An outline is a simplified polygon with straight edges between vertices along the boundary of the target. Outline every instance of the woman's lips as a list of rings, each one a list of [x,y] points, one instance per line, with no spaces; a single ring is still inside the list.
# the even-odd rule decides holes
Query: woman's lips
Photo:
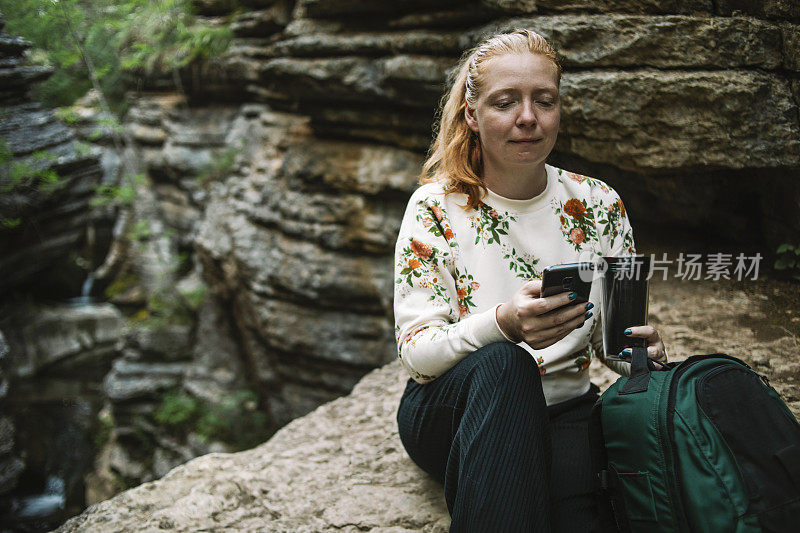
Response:
[[[543,139],[523,139],[519,140],[511,140],[510,142],[514,143],[523,144],[534,144],[539,142]]]

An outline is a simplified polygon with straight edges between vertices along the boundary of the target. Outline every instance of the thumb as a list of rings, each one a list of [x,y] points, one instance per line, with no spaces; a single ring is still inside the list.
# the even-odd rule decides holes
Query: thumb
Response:
[[[523,285],[520,290],[521,293],[529,296],[536,297],[540,297],[542,284],[541,280],[530,280]]]

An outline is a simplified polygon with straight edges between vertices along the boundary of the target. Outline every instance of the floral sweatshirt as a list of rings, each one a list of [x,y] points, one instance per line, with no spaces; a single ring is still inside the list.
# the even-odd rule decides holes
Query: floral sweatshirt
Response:
[[[445,372],[470,353],[490,343],[507,340],[496,321],[496,307],[510,299],[526,281],[539,278],[547,266],[586,260],[590,252],[602,256],[620,256],[634,254],[633,234],[623,204],[616,192],[601,181],[546,165],[547,186],[539,196],[525,200],[508,199],[489,191],[477,208],[464,210],[468,198],[462,193],[445,194],[441,183],[424,184],[412,195],[405,212],[395,250],[395,281],[394,310],[399,359],[412,378],[419,383],[428,383]],[[584,394],[589,388],[588,368],[594,354],[604,360],[600,327],[601,282],[593,282],[590,298],[594,314],[586,323],[552,346],[537,350],[524,343],[518,344],[530,353],[539,367],[547,403],[551,405]],[[629,374],[629,363],[606,361],[607,365],[620,374]]]

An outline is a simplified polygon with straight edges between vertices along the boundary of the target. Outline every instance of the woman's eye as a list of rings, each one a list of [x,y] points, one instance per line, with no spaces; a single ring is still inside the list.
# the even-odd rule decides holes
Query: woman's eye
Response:
[[[495,107],[499,109],[505,109],[511,106],[513,102],[507,101],[501,101],[503,102],[499,102],[495,103]]]
[[[553,106],[554,102],[547,100],[539,100],[541,101],[536,101],[536,104],[540,106],[545,108],[549,108]]]

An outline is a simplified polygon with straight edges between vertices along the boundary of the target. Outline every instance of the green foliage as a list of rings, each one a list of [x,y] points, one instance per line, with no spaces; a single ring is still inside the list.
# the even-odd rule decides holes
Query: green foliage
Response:
[[[146,240],[152,235],[152,231],[149,222],[146,220],[139,220],[131,226],[128,232],[127,237],[130,242],[138,242]]]
[[[107,298],[112,299],[126,292],[141,282],[140,276],[130,273],[126,273],[116,277],[113,282],[106,287],[104,292]]]
[[[51,194],[65,186],[67,182],[56,171],[51,168],[51,163],[58,158],[47,151],[37,151],[23,159],[16,159],[5,138],[0,138],[0,194],[15,192],[36,192],[47,195]],[[7,228],[14,228],[22,224],[22,219],[18,217],[0,216],[0,226]]]
[[[780,270],[786,270],[788,274],[796,280],[800,281],[800,245],[793,245],[786,243],[779,245],[776,251],[777,258],[774,264],[775,269]]]
[[[136,197],[136,188],[145,181],[145,177],[142,173],[132,176],[125,176],[121,181],[122,185],[102,184],[98,185],[95,189],[95,195],[90,201],[90,205],[97,207],[110,205],[119,206],[128,206],[132,205]]]
[[[218,181],[228,177],[234,168],[237,157],[243,153],[243,148],[239,147],[229,147],[214,156],[209,164],[198,173],[197,180],[201,185],[205,185],[214,181]]]
[[[133,77],[169,74],[197,60],[207,59],[225,52],[233,36],[229,26],[205,26],[198,23],[193,11],[191,0],[163,0],[156,2],[143,0],[0,0],[0,9],[7,21],[5,31],[31,41],[35,48],[29,56],[31,62],[55,66],[55,72],[50,78],[36,86],[37,99],[52,107],[70,105],[91,87],[89,71],[81,49],[94,67],[94,73],[103,92],[116,112],[124,112],[126,80]]]
[[[185,66],[196,60],[210,58],[225,53],[232,38],[232,32],[228,26],[214,27],[199,25],[191,12],[191,3],[186,0],[163,0],[159,2],[152,2],[141,0],[129,0],[122,9],[128,17],[114,22],[118,37],[117,47],[121,54],[121,68],[134,72],[141,72],[147,75],[169,72]],[[135,24],[125,23],[132,18],[136,20]]]
[[[206,290],[205,286],[200,286],[194,289],[182,291],[179,293],[184,300],[189,309],[196,312],[204,300],[206,295]]]
[[[269,428],[267,415],[258,409],[258,398],[251,390],[238,390],[230,393],[218,403],[205,402],[183,391],[173,391],[164,395],[153,417],[159,425],[168,426],[172,434],[185,435],[191,432],[195,433],[206,441],[215,440],[224,442],[240,450],[252,447],[262,442],[268,437]]]
[[[167,293],[158,292],[148,295],[147,300],[146,307],[135,314],[131,319],[132,322],[140,327],[155,329],[162,329],[174,324],[191,325],[194,321],[194,316],[193,309],[190,308],[177,293]]]
[[[4,218],[0,217],[0,225],[8,229],[12,229],[18,227],[21,223],[21,218]]]
[[[15,158],[5,139],[0,138],[0,193],[7,193],[15,190],[34,189],[44,193],[51,193],[65,186],[66,182],[50,167],[50,163],[57,159],[54,155],[46,151],[38,151],[24,159],[20,160]]]
[[[91,145],[80,141],[74,141],[74,147],[78,156],[81,157],[86,157],[92,154],[93,150]]]
[[[189,429],[190,423],[195,421],[200,411],[200,403],[198,399],[184,392],[173,391],[164,396],[154,415],[155,421],[161,425],[168,425],[177,428]]]
[[[70,125],[74,125],[81,119],[73,107],[69,106],[61,107],[55,109],[54,113],[57,118],[63,122]]]

